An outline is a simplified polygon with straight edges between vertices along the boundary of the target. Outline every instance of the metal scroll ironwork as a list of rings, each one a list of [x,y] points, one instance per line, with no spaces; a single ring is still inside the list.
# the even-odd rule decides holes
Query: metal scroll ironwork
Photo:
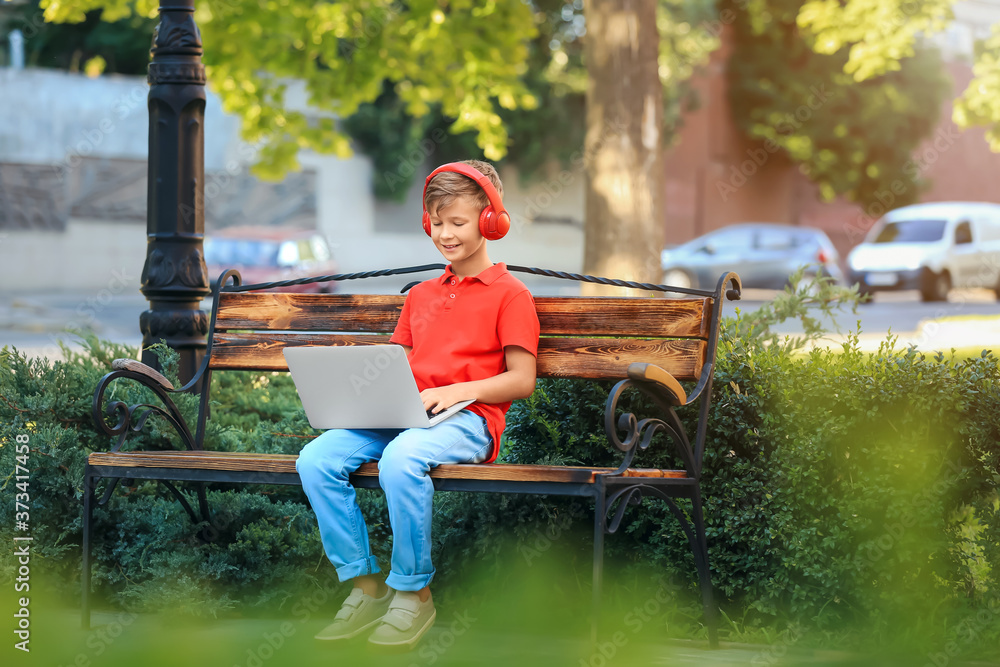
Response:
[[[647,449],[655,435],[662,432],[667,434],[674,443],[677,452],[683,461],[690,477],[697,477],[698,472],[691,447],[682,424],[673,409],[652,390],[629,379],[617,383],[610,392],[606,405],[605,416],[605,432],[612,445],[626,454],[618,469],[608,476],[620,476],[628,469],[639,449]],[[639,419],[632,413],[623,413],[615,420],[619,402],[626,389],[634,387],[651,397],[662,411],[664,419],[656,418]],[[624,440],[620,437],[619,433],[624,433]]]
[[[646,483],[638,482],[638,483],[626,486],[609,495],[605,503],[606,513],[604,519],[605,533],[614,534],[620,526],[625,511],[629,505],[639,505],[645,494],[656,496],[665,502],[679,523],[693,546],[697,537],[692,529],[691,519],[678,507],[673,498],[661,489]]]
[[[185,446],[190,450],[196,449],[195,440],[179,410],[168,394],[172,392],[151,381],[147,376],[133,371],[123,370],[115,370],[102,377],[95,390],[92,408],[92,418],[97,429],[109,437],[118,438],[110,451],[115,452],[119,451],[130,434],[140,432],[148,419],[155,414],[164,418],[177,432]],[[104,401],[104,394],[114,381],[124,378],[134,380],[153,392],[163,403],[163,407],[145,403],[138,403],[130,406],[122,401],[110,401],[102,414],[101,408]],[[104,414],[117,418],[117,423],[109,427],[104,418]]]

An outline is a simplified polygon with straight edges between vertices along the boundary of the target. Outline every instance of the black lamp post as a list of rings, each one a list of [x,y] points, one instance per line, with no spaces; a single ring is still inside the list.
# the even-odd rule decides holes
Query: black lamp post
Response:
[[[209,315],[199,308],[201,300],[210,293],[203,251],[204,223],[204,158],[205,70],[201,61],[202,47],[200,34],[194,20],[194,0],[161,0],[160,21],[153,35],[152,58],[148,71],[149,152],[147,220],[147,255],[141,278],[141,291],[149,302],[149,309],[140,315],[140,328],[143,334],[142,362],[158,368],[157,357],[144,348],[161,340],[180,353],[179,379],[185,383],[194,375],[205,354]]]

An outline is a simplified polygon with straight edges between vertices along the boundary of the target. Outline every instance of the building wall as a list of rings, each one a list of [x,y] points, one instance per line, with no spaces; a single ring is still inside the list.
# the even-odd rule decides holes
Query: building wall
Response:
[[[818,191],[788,159],[779,154],[770,154],[741,136],[732,118],[726,93],[725,66],[730,50],[724,31],[722,48],[713,53],[709,64],[692,82],[702,104],[684,117],[684,123],[667,158],[665,187],[667,192],[666,235],[669,243],[680,243],[725,225],[746,221],[766,221],[818,227],[825,230],[843,255],[860,241],[866,231],[893,203],[894,196],[887,190],[882,202],[864,208],[842,199],[827,203],[819,200]],[[954,82],[952,95],[942,105],[941,120],[936,130],[912,156],[921,176],[931,184],[919,197],[920,201],[966,200],[1000,202],[1000,190],[995,183],[995,174],[1000,173],[1000,154],[991,152],[981,128],[959,131],[951,119],[953,100],[962,94],[971,78],[972,39],[987,35],[990,22],[1000,22],[1000,3],[996,0],[956,3],[956,23],[935,39],[949,60],[948,69]]]
[[[0,290],[104,289],[112,270],[120,269],[134,275],[134,290],[145,258],[145,221],[148,142],[147,85],[143,77],[105,76],[94,78],[53,70],[0,68],[0,191]],[[303,171],[288,174],[280,183],[264,183],[249,172],[256,150],[239,139],[239,119],[224,113],[217,97],[209,91],[206,108],[205,179],[205,231],[236,224],[277,225],[320,229],[327,237],[342,271],[358,271],[442,260],[420,228],[422,178],[435,166],[432,149],[413,166],[416,176],[403,205],[378,202],[372,194],[373,169],[369,159],[360,155],[345,159],[306,153],[300,156]],[[564,270],[579,270],[582,259],[582,173],[558,172],[527,187],[518,182],[517,173],[503,173],[514,225],[508,237],[490,247],[493,260]],[[289,102],[306,111],[304,92],[291,85]]]

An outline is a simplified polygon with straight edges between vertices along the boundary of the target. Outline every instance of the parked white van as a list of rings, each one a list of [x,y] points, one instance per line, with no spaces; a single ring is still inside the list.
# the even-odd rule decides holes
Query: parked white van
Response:
[[[1000,299],[1000,205],[980,202],[936,202],[903,207],[889,212],[873,226],[865,240],[850,252],[847,258],[849,282],[858,284],[862,293],[884,290],[919,289],[925,302],[945,300],[952,287],[975,287],[992,289]]]

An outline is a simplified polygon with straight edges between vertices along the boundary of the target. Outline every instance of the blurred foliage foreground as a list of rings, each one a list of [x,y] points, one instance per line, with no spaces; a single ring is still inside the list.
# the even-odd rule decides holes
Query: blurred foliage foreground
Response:
[[[823,283],[784,294],[754,314],[727,318],[720,342],[703,480],[713,580],[724,613],[722,639],[871,652],[906,648],[926,663],[929,657],[996,658],[1000,635],[1000,370],[993,354],[958,360],[895,349],[890,338],[876,354],[860,352],[854,336],[841,349],[802,352],[798,342],[769,333],[776,321],[856,301],[857,293]],[[234,618],[329,622],[345,591],[323,554],[313,515],[300,488],[213,485],[208,492],[214,518],[205,543],[178,503],[155,482],[121,486],[94,514],[95,605],[119,615],[164,610],[172,619]],[[586,633],[592,547],[592,509],[585,501],[537,496],[442,493],[435,498],[434,546],[439,617],[456,634],[461,613],[487,619],[490,632],[561,636]],[[71,610],[79,601],[82,479],[86,454],[110,446],[90,424],[91,393],[113,358],[136,352],[90,339],[84,353],[69,352],[67,361],[32,361],[5,347],[0,360],[0,456],[4,478],[0,509],[6,518],[15,516],[15,436],[29,434],[32,597],[47,596]],[[652,639],[705,637],[692,556],[678,524],[659,501],[629,509],[621,531],[606,540],[606,628],[620,638],[641,632]],[[514,404],[501,459],[515,463],[611,464],[602,424],[607,385],[544,379],[530,399]],[[215,450],[294,453],[315,433],[307,424],[289,376],[231,371],[214,375],[208,446]],[[387,564],[391,541],[382,493],[362,490],[359,494],[378,557]],[[170,449],[171,432],[154,418],[133,447]],[[644,466],[674,466],[665,442],[654,443],[638,463]],[[113,399],[135,403],[153,398],[120,380]],[[0,556],[3,582],[13,582],[19,564],[6,547]],[[11,545],[13,521],[3,520],[0,540]],[[821,335],[813,322],[805,321],[806,338]],[[533,594],[531,603],[515,595],[527,587]],[[195,411],[195,397],[186,396],[183,408]],[[311,632],[294,640],[312,647]]]

